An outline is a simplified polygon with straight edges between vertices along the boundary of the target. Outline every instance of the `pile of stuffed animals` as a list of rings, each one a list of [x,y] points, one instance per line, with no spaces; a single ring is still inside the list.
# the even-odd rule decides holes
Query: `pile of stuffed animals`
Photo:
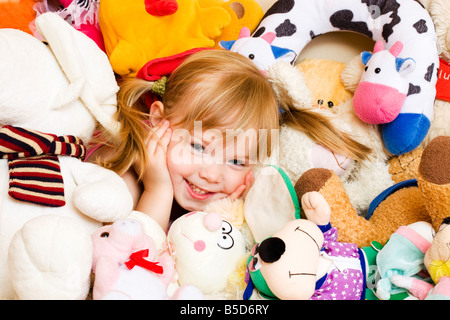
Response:
[[[403,56],[413,50],[394,33],[413,32],[386,28],[377,34],[375,26],[364,27],[347,16],[350,7],[357,20],[361,1],[345,0],[332,7],[329,0],[277,0],[267,11],[255,0],[100,0],[78,1],[62,0],[0,0],[0,148],[3,182],[0,192],[0,299],[272,299],[350,300],[450,299],[450,94],[450,2],[443,0],[399,0],[419,16],[413,34],[433,44],[426,58]],[[255,61],[270,81],[279,97],[288,95],[296,107],[315,111],[327,117],[332,124],[372,151],[363,162],[325,147],[304,132],[282,123],[277,153],[256,172],[255,182],[244,199],[215,201],[201,212],[191,212],[175,220],[166,234],[153,219],[133,209],[133,201],[123,180],[116,173],[84,160],[87,146],[99,125],[112,136],[118,134],[117,77],[134,77],[151,61],[173,62],[199,47],[259,54]],[[374,52],[366,52],[347,63],[324,59],[295,60],[308,41],[334,28],[355,31],[370,36],[375,42]],[[329,19],[308,29],[306,41],[289,14],[310,4],[311,16],[326,5]],[[403,82],[389,85],[376,77],[392,59],[391,81]],[[388,105],[396,107],[380,115],[377,110],[367,110],[370,101],[381,110]],[[28,188],[25,181],[34,174],[43,181]],[[371,16],[375,22],[382,23],[387,10]],[[424,99],[425,110],[405,106],[420,103]],[[45,166],[56,168],[57,174],[49,176]]]

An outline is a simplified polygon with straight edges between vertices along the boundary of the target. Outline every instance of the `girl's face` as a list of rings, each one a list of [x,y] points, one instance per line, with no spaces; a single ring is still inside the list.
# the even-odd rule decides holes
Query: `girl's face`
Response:
[[[173,128],[172,138],[167,150],[167,165],[172,181],[175,199],[181,207],[189,211],[202,211],[210,202],[230,196],[239,186],[243,185],[246,175],[253,169],[255,162],[251,157],[251,152],[256,146],[256,135],[252,130],[248,130],[231,139],[224,139],[221,130],[201,130],[196,127],[192,132],[181,128]]]

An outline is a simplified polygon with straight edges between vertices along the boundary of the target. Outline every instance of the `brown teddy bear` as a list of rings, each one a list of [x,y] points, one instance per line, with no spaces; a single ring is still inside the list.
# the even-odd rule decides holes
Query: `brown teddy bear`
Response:
[[[327,169],[311,169],[304,173],[297,181],[294,187],[299,198],[308,191],[319,191],[325,198],[332,209],[331,224],[339,229],[339,241],[354,243],[361,247],[370,245],[373,240],[384,244],[399,226],[407,225],[419,221],[428,221],[437,230],[450,211],[450,136],[441,136],[432,140],[423,151],[416,179],[406,180],[389,188],[373,201],[369,210],[368,219],[357,215],[356,211],[350,203],[348,196],[340,180],[335,173]]]

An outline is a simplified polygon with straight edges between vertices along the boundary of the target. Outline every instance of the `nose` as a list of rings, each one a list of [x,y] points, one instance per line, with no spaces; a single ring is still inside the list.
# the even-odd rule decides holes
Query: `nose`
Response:
[[[210,183],[218,183],[222,181],[222,173],[223,169],[221,164],[211,163],[213,164],[204,164],[200,167],[199,172],[199,176],[203,179],[207,180]]]
[[[395,88],[389,87],[385,85],[367,82],[360,82],[354,94],[353,101],[355,113],[362,121],[371,124],[379,124],[390,123],[398,116],[400,112],[406,97],[406,94],[401,92]]]
[[[219,213],[211,212],[212,213],[207,213],[204,218],[203,221],[204,226],[210,231],[215,231],[219,229],[222,225],[222,219]]]
[[[176,0],[144,0],[146,12],[150,14],[150,15],[157,16],[165,16],[173,14],[177,11],[178,7],[178,4]]]

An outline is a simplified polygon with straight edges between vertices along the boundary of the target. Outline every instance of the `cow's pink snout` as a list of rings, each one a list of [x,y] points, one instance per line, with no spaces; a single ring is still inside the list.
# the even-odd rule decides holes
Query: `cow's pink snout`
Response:
[[[353,101],[355,113],[363,122],[371,124],[379,124],[390,123],[397,117],[400,112],[406,97],[406,94],[401,92],[394,88],[381,84],[366,82],[360,82],[354,94]]]

